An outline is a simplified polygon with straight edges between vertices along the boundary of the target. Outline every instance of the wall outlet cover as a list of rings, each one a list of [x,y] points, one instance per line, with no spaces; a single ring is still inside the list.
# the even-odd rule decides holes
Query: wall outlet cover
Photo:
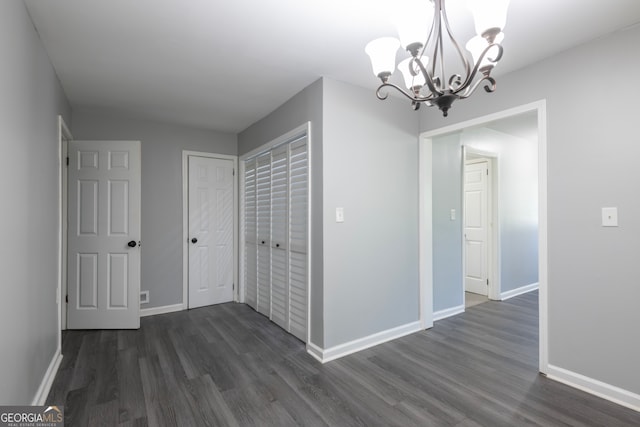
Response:
[[[618,227],[618,216],[617,207],[602,207],[602,227]]]

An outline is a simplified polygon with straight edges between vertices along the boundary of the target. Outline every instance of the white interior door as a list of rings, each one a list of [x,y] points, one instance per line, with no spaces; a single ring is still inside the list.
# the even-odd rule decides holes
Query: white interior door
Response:
[[[464,177],[464,210],[465,270],[465,291],[487,296],[488,292],[488,231],[489,227],[488,208],[488,187],[487,183],[488,169],[488,161],[466,163]]]
[[[232,301],[234,294],[233,281],[234,251],[233,228],[234,222],[233,213],[234,197],[233,160],[193,156],[189,156],[188,206],[189,212],[189,269],[188,280],[189,296],[188,307],[193,308]]]
[[[139,329],[140,249],[140,141],[69,141],[68,272],[68,329]]]

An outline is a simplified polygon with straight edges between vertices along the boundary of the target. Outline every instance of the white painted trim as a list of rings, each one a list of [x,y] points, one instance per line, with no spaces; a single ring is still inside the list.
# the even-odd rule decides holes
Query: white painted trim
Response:
[[[237,254],[238,258],[238,302],[245,303],[246,291],[245,275],[244,272],[246,267],[244,255],[245,247],[245,181],[246,165],[244,160],[239,160],[238,171],[238,199],[239,208],[238,223],[239,233],[238,250]]]
[[[33,406],[40,406],[44,405],[62,360],[63,356],[60,351],[60,347],[58,347],[51,361],[31,404]],[[54,402],[62,404],[65,402]]]
[[[322,363],[323,363],[323,349],[318,346],[308,341],[307,346],[307,352],[318,361]]]
[[[446,318],[454,316],[465,312],[465,304],[461,305],[442,310],[433,313],[433,320],[436,321],[442,320]]]
[[[486,123],[514,116],[537,110],[544,110],[546,105],[546,100],[533,101],[534,102],[487,115],[472,119],[429,131],[423,132],[421,135],[422,138],[431,138],[449,133],[476,126],[486,124]]]
[[[640,412],[640,395],[586,376],[556,366],[548,364],[547,378],[554,380],[597,396],[633,410]]]
[[[537,111],[538,123],[538,154],[539,206],[538,210],[539,262],[538,267],[539,279],[539,370],[543,373],[547,373],[548,359],[548,292],[547,288],[548,282],[548,262],[547,193],[547,134],[546,101],[544,99],[527,104],[467,121],[461,122],[441,128],[425,132],[420,135],[421,145],[432,138],[438,136],[470,127],[532,111]],[[433,292],[433,282],[421,282],[421,294]],[[421,204],[419,213],[421,220],[432,221],[432,211],[424,211]],[[420,263],[420,270],[432,268],[432,260],[427,264]],[[424,178],[421,172],[420,179]]]
[[[178,304],[156,307],[141,309],[140,312],[140,317],[143,317],[169,313],[181,311],[185,310],[182,303],[178,303]]]
[[[543,373],[548,373],[548,238],[547,215],[548,212],[547,175],[548,160],[547,155],[547,124],[546,99],[536,103],[538,114],[538,188],[539,186],[538,207],[539,267],[539,371]]]
[[[233,168],[236,173],[234,176],[233,189],[233,195],[234,199],[233,206],[233,234],[234,248],[238,248],[238,213],[239,209],[238,200],[238,184],[239,180],[238,157],[234,155],[228,155],[196,151],[182,150],[182,197],[183,207],[182,211],[183,221],[183,237],[182,241],[183,261],[183,292],[182,309],[188,309],[188,270],[189,265],[188,252],[189,239],[188,208],[188,160],[189,156],[194,156],[226,160],[231,160],[233,163]],[[239,291],[240,285],[238,279],[238,252],[234,250],[233,281],[237,285],[234,293],[234,300],[239,301]]]
[[[500,293],[500,301],[504,301],[509,299],[529,292],[534,291],[539,289],[539,283],[531,283],[533,284],[526,285],[515,289]]]
[[[68,217],[66,204],[67,202],[66,158],[68,154],[68,141],[74,139],[62,116],[58,114],[58,220],[58,284],[56,301],[58,306],[57,308],[58,316],[58,338],[59,346],[61,346],[61,331],[66,329],[66,309],[65,298],[67,294],[67,275],[66,271],[67,259],[67,243],[66,226]]]
[[[311,355],[322,363],[325,363],[374,346],[423,330],[421,321],[416,321],[401,326],[377,333],[326,349],[322,349],[311,343],[308,343],[307,350]]]
[[[419,259],[420,263],[419,274],[420,285],[419,296],[420,321],[423,329],[427,329],[433,327],[434,316],[433,309],[433,232],[432,209],[432,139],[425,139],[419,141],[419,196],[418,194],[420,208],[419,223]]]
[[[313,253],[312,248],[312,215],[313,209],[312,198],[312,159],[313,161],[312,150],[311,123],[312,122],[308,121],[299,128],[306,128],[307,144],[307,228],[307,336],[306,342],[311,342],[311,311],[312,307],[311,302],[312,276],[312,257]]]

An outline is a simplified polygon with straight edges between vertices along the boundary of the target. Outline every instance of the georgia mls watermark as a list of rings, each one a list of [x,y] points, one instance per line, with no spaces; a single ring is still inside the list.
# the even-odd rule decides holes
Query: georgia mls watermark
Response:
[[[0,427],[64,427],[64,410],[62,406],[0,406]]]

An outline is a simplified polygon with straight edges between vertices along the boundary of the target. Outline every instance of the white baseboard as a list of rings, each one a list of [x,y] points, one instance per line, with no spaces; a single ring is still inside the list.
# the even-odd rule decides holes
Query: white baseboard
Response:
[[[323,351],[320,347],[310,342],[308,343],[307,344],[307,352],[313,357],[317,360],[322,363],[323,361],[322,355]]]
[[[63,357],[61,353],[60,348],[58,348],[51,361],[49,366],[35,395],[32,401],[31,406],[40,406],[44,405],[60,365]],[[64,404],[64,402],[56,402],[53,404]]]
[[[534,284],[527,285],[508,291],[500,293],[499,300],[504,301],[517,296],[536,290],[540,287],[538,283],[532,283]]]
[[[163,314],[175,312],[183,310],[183,303],[171,305],[142,309],[140,311],[140,317],[152,316],[153,315]]]
[[[547,369],[547,377],[554,380],[589,393],[631,409],[640,412],[640,395],[626,390],[574,372],[548,364]]]
[[[436,321],[444,319],[464,312],[465,308],[464,304],[459,306],[458,306],[438,311],[433,313],[433,321]]]
[[[307,346],[307,352],[322,363],[328,362],[385,342],[422,330],[421,321],[415,321],[408,324],[377,333],[326,349],[322,349],[310,342]]]

